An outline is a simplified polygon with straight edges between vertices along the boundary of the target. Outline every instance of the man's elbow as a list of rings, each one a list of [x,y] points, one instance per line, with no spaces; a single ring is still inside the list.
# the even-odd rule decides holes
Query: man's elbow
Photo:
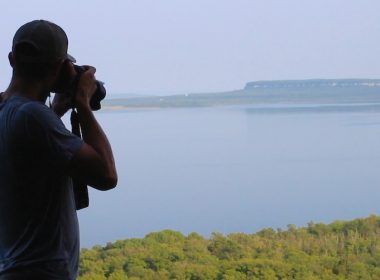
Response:
[[[118,177],[116,173],[109,176],[108,175],[105,179],[104,177],[104,181],[103,185],[102,190],[105,190],[104,191],[112,189],[116,187],[118,182]]]
[[[96,189],[103,191],[111,190],[112,189],[116,187],[118,182],[118,177],[116,173],[114,173],[100,178],[91,184],[90,185]]]
[[[105,186],[105,190],[107,190],[112,189],[116,187],[118,182],[118,177],[116,173],[112,175],[113,176],[108,177],[104,185]]]

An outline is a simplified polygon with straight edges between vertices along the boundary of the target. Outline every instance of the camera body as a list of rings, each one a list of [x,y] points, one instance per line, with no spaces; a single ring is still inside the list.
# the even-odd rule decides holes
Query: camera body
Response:
[[[102,81],[96,80],[96,90],[92,97],[90,101],[90,106],[93,111],[98,111],[101,107],[101,106],[100,102],[105,98],[106,94],[106,90]],[[75,97],[76,88],[77,88],[80,77],[87,69],[85,66],[81,66],[77,65],[74,64],[74,68],[77,74],[71,87],[71,89],[69,92],[70,96],[71,94],[71,98]]]

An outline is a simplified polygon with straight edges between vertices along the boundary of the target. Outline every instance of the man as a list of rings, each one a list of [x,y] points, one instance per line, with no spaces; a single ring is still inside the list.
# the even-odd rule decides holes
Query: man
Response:
[[[36,20],[21,26],[15,34],[9,58],[13,73],[9,88],[1,95],[0,112],[0,279],[14,280],[75,279],[77,275],[79,252],[79,235],[73,187],[71,177],[77,178],[96,189],[107,190],[117,186],[117,176],[111,147],[106,136],[95,118],[89,104],[96,89],[95,68],[88,66],[79,79],[73,99],[65,94],[68,87],[77,76],[73,63],[74,59],[67,54],[68,42],[66,34],[59,26],[45,20]],[[83,140],[76,136],[66,129],[60,118],[71,106],[70,99],[77,110],[82,133]],[[45,105],[49,92],[56,92],[52,109]]]

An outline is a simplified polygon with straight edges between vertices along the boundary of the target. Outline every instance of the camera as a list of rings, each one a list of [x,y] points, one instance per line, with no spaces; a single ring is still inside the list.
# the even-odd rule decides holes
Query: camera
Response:
[[[89,69],[85,66],[81,66],[73,64],[76,73],[73,79],[68,67],[63,67],[61,70],[60,76],[59,78],[53,87],[52,92],[61,94],[65,94],[71,101],[72,105],[74,105],[75,96],[80,78],[83,73]],[[106,90],[102,81],[96,80],[96,90],[93,95],[90,101],[90,106],[91,110],[95,111],[100,110],[101,106],[100,102],[105,98],[106,94]]]
[[[92,97],[90,101],[90,108],[94,111],[100,110],[101,106],[100,102],[105,98],[106,94],[106,90],[102,81],[96,80],[96,90]],[[80,77],[87,69],[85,66],[81,66],[77,65],[74,64],[74,68],[77,74],[75,78],[72,86],[70,92],[72,98],[75,98],[74,97],[76,90]]]

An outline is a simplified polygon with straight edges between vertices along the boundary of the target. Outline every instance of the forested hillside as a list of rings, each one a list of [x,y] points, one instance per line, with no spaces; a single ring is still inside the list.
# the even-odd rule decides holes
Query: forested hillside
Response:
[[[215,232],[208,240],[196,233],[192,233],[187,236],[175,231],[168,230],[152,233],[140,239],[135,238],[109,243],[104,247],[96,246],[91,249],[85,249],[81,250],[80,276],[78,280],[123,279],[187,279],[191,280],[210,279],[226,280],[255,279],[275,280],[296,279],[302,280],[331,279],[380,279],[380,216],[370,216],[370,217],[346,222],[342,221],[337,221],[328,225],[309,223],[306,227],[298,228],[290,224],[286,230],[264,229],[254,234],[235,233],[225,236]]]

